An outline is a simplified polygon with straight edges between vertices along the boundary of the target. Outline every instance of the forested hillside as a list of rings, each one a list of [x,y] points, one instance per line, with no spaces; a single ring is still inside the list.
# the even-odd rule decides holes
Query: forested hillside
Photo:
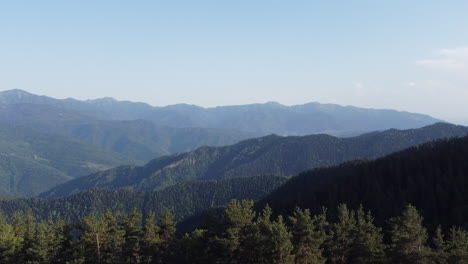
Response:
[[[18,126],[13,126],[6,124],[0,124],[0,190],[6,193],[18,195],[34,196],[53,187],[58,184],[63,183],[72,179],[90,174],[99,170],[105,170],[123,163],[132,163],[130,161],[116,153],[104,150],[91,145],[82,143],[76,140],[51,134],[40,133],[30,129]]]
[[[252,177],[235,178],[219,181],[194,181],[181,183],[158,191],[151,192],[123,189],[114,190],[100,189],[93,189],[81,192],[67,197],[47,200],[36,198],[25,198],[0,201],[0,211],[5,215],[11,215],[16,211],[26,212],[31,209],[36,218],[46,220],[50,217],[68,219],[75,221],[92,213],[101,214],[108,210],[119,211],[129,214],[134,208],[145,214],[151,210],[159,214],[168,208],[172,211],[177,222],[187,217],[204,212],[211,207],[221,207],[226,205],[233,199],[242,199],[259,200],[286,182],[287,178],[274,176],[258,176]]]
[[[411,203],[420,209],[427,225],[434,228],[439,224],[446,228],[451,225],[468,226],[468,137],[445,140],[440,140],[415,147],[372,161],[354,161],[330,168],[321,168],[306,172],[294,177],[259,203],[259,207],[269,203],[276,212],[283,214],[291,213],[294,206],[309,208],[314,212],[320,211],[322,206],[334,208],[341,203],[345,203],[355,208],[361,204],[372,211],[378,224],[383,224],[385,219],[398,213],[406,204]]]
[[[345,161],[362,158],[375,158],[419,144],[441,138],[467,135],[468,128],[442,123],[438,123],[424,128],[407,130],[391,130],[380,132],[375,132],[351,138],[338,138],[327,135],[315,135],[300,137],[282,137],[273,135],[244,141],[231,146],[221,147],[203,147],[191,152],[162,157],[154,160],[143,166],[123,166],[68,182],[40,195],[49,198],[64,196],[91,188],[117,188],[130,187],[135,189],[149,191],[166,187],[179,182],[194,180],[208,180],[261,175],[269,174],[274,175],[293,175],[313,168],[340,164]]]

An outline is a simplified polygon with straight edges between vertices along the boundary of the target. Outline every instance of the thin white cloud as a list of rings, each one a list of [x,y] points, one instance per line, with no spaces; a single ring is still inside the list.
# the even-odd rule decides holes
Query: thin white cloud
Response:
[[[430,59],[426,59],[417,61],[417,64],[430,69],[441,70],[449,72],[468,74],[468,47],[460,47],[462,48],[445,49],[441,49],[434,52],[434,54],[438,56],[438,58]]]

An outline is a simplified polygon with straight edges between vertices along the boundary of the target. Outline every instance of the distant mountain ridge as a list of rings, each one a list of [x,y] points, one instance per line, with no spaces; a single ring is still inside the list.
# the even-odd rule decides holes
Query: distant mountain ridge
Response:
[[[21,90],[0,91],[0,104],[35,104],[46,105],[79,112],[83,114],[95,116],[100,119],[123,120],[147,120],[161,126],[184,128],[193,127],[240,131],[254,134],[258,136],[271,134],[288,135],[302,135],[324,133],[339,135],[361,134],[365,132],[394,128],[399,129],[417,128],[442,121],[426,115],[390,110],[367,109],[350,106],[342,106],[330,104],[308,103],[303,105],[287,106],[272,102],[264,104],[256,104],[207,108],[191,105],[182,104],[163,107],[154,107],[144,103],[137,103],[125,101],[119,101],[109,98],[81,101],[74,99],[67,99],[61,100],[43,96],[34,95]]]
[[[131,188],[148,191],[159,189],[184,181],[197,180],[219,180],[229,178],[254,176],[267,174],[284,176],[293,175],[313,168],[336,165],[349,160],[358,159],[370,159],[384,156],[390,153],[440,138],[464,136],[468,133],[468,128],[443,123],[433,125],[417,129],[403,130],[391,130],[366,134],[357,137],[347,138],[339,138],[327,135],[319,135],[282,137],[273,135],[259,138],[246,140],[230,146],[220,147],[203,147],[191,152],[172,155],[155,159],[143,166],[123,166],[113,169],[96,173],[58,186],[47,192],[43,193],[41,197],[51,198],[65,196],[84,190],[92,188]]]
[[[46,104],[0,104],[0,123],[26,127],[43,133],[56,134],[86,143],[110,151],[115,152],[131,160],[146,162],[157,157],[174,153],[189,151],[204,145],[219,146],[232,144],[244,139],[251,138],[254,134],[236,131],[204,128],[179,128],[160,126],[150,121],[142,120],[114,120],[102,119],[98,116],[94,116],[90,114]]]
[[[78,177],[84,176],[99,170],[108,169],[124,163],[132,163],[120,155],[114,152],[107,151],[91,145],[87,144],[65,137],[45,133],[41,133],[21,126],[15,126],[8,124],[0,123],[0,193],[16,195],[34,196],[56,185]]]

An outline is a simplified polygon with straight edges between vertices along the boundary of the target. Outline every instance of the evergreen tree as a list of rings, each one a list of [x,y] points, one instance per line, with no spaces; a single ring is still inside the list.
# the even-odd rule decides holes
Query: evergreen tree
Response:
[[[210,262],[208,255],[206,254],[207,236],[207,230],[201,229],[197,229],[192,232],[185,234],[180,241],[181,247],[182,256],[177,263],[205,264]]]
[[[338,222],[331,225],[331,236],[328,242],[329,258],[333,263],[338,263],[342,264],[347,263],[348,259],[351,255],[353,239],[353,233],[355,232],[356,226],[355,211],[349,210],[345,204],[338,205]]]
[[[35,261],[36,256],[34,255],[35,253],[32,249],[35,242],[36,230],[36,220],[32,212],[32,210],[28,210],[25,216],[24,217],[24,226],[19,228],[23,228],[25,229],[19,232],[24,234],[23,235],[23,242],[21,250],[20,249],[19,259],[24,263]]]
[[[241,202],[234,200],[225,208],[221,226],[220,234],[215,235],[211,244],[213,245],[214,250],[219,252],[214,252],[216,257],[223,263],[229,263],[233,261],[238,261],[246,256],[247,252],[242,251],[251,249],[246,245],[244,245],[245,237],[248,229],[252,226],[252,222],[255,216],[255,212],[253,210],[253,201],[242,200]],[[254,233],[251,229],[248,233]]]
[[[156,215],[153,211],[149,211],[147,218],[145,220],[142,245],[143,244],[142,248],[143,254],[143,263],[152,263],[156,258],[159,247],[161,243],[161,239],[159,235],[160,229],[156,221]]]
[[[381,228],[376,227],[374,224],[374,219],[369,211],[366,215],[362,206],[360,206],[356,213],[356,223],[355,227],[352,232],[352,241],[351,252],[348,263],[381,263],[384,259],[384,249],[383,236],[381,232]]]
[[[427,263],[427,259],[429,251],[426,245],[427,237],[428,237],[426,229],[422,225],[423,218],[422,217],[414,206],[408,205],[401,215],[390,219],[391,228],[390,232],[391,236],[391,249],[392,261],[395,263]]]
[[[102,263],[114,263],[123,259],[124,255],[122,253],[122,246],[124,243],[124,235],[125,231],[120,228],[119,220],[116,218],[121,217],[119,212],[114,214],[110,209],[104,214],[102,215],[99,222],[101,227],[100,240],[100,248],[102,259]]]
[[[468,233],[460,228],[453,227],[450,229],[449,236],[447,241],[448,259],[448,263],[459,264],[464,264],[468,263]]]
[[[431,255],[431,259],[434,263],[438,264],[442,264],[447,263],[448,256],[447,255],[447,245],[444,239],[444,235],[440,225],[436,230],[432,239],[432,244],[433,250]]]
[[[271,233],[270,240],[272,244],[272,251],[271,258],[269,263],[282,264],[294,264],[294,255],[292,254],[293,246],[291,240],[292,236],[283,221],[283,217],[279,216],[277,220],[272,223]]]
[[[176,224],[174,221],[174,216],[170,211],[166,209],[163,213],[160,219],[160,225],[159,236],[161,240],[158,251],[158,257],[156,260],[157,263],[167,263],[173,259],[175,255],[174,248],[176,240],[175,234],[176,232]]]
[[[0,263],[18,263],[19,261],[18,259],[19,251],[22,245],[23,238],[19,237],[15,234],[14,228],[11,224],[7,224],[3,219],[0,223]]]
[[[50,263],[54,256],[52,255],[54,251],[53,248],[55,239],[55,235],[52,229],[52,226],[50,226],[44,221],[37,224],[35,233],[34,238],[28,251],[30,255],[29,263]]]
[[[324,242],[325,237],[318,231],[310,214],[310,209],[302,210],[298,207],[296,207],[293,214],[289,219],[292,225],[291,230],[294,248],[293,253],[295,257],[295,263],[300,264],[321,264],[325,263],[325,259],[322,254],[322,245]]]
[[[100,264],[102,260],[103,229],[101,221],[97,218],[95,214],[91,214],[83,219],[81,228],[81,232],[80,243],[83,250],[84,257],[87,263],[96,263]]]
[[[271,220],[272,210],[267,204],[254,223],[246,221],[243,229],[240,229],[238,236],[240,242],[238,246],[237,263],[267,263],[271,262],[271,255],[275,249],[271,238],[272,230],[272,224]],[[245,220],[249,219],[255,214],[251,214],[249,218]]]
[[[124,262],[132,264],[136,263],[140,263],[142,256],[140,244],[140,240],[142,236],[141,223],[141,214],[136,211],[136,208],[130,216],[124,216],[122,224],[124,231],[124,236],[125,242],[123,246],[123,256]]]

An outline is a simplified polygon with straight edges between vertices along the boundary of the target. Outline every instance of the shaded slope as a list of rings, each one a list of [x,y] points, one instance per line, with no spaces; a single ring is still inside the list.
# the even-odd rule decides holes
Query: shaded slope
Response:
[[[258,204],[259,208],[268,203],[278,214],[286,214],[292,212],[294,206],[309,208],[316,212],[320,211],[322,206],[334,209],[339,203],[345,203],[355,208],[360,204],[371,210],[379,224],[384,224],[384,220],[397,213],[405,206],[410,203],[420,209],[428,225],[434,227],[436,223],[444,226],[451,225],[458,225],[462,226],[468,224],[468,153],[468,137],[449,139],[445,139],[415,147],[372,161],[359,161],[349,162],[336,167],[316,169],[299,175],[293,178]]]

